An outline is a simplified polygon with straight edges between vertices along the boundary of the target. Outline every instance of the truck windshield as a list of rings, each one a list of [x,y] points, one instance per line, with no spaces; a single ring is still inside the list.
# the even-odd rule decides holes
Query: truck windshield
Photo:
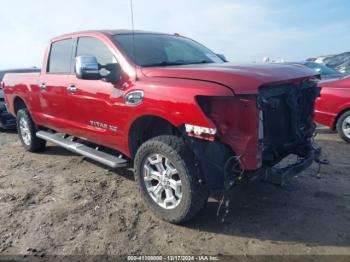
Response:
[[[114,35],[113,37],[116,42],[126,53],[132,61],[138,65],[145,67],[158,66],[184,65],[189,64],[212,63],[221,63],[225,62],[221,58],[204,46],[194,41],[184,37],[174,35],[152,34],[143,34],[138,33],[134,34],[122,34]]]

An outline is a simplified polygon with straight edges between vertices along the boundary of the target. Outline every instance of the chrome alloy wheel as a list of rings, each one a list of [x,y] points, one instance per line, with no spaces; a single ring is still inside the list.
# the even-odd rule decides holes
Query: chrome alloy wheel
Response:
[[[179,175],[177,170],[167,157],[160,154],[152,154],[145,160],[143,168],[143,175],[146,188],[148,193],[153,200],[155,202],[161,207],[165,209],[173,209],[178,206],[181,201],[182,197],[182,183]]]
[[[342,130],[345,136],[350,139],[350,116],[346,117],[348,118],[345,118],[342,124]]]
[[[30,130],[29,125],[29,124],[25,118],[21,118],[19,123],[19,127],[22,139],[25,144],[29,146],[31,143],[31,139],[32,139]]]

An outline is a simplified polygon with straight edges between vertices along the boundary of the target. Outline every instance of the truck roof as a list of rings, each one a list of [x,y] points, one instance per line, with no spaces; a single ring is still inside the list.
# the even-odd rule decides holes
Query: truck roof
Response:
[[[52,41],[68,37],[71,37],[75,35],[84,34],[88,33],[89,34],[102,34],[106,35],[111,36],[119,34],[133,34],[131,33],[138,34],[167,34],[165,33],[156,32],[150,31],[139,30],[121,29],[108,29],[104,30],[87,30],[74,32],[58,36],[57,36],[50,40]]]

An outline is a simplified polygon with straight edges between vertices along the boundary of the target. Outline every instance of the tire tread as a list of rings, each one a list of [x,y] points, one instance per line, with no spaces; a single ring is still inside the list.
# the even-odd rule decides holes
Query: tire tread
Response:
[[[185,209],[180,211],[178,217],[171,217],[166,215],[165,212],[156,212],[158,216],[167,221],[173,223],[181,223],[189,220],[195,216],[202,208],[206,204],[209,194],[207,189],[199,183],[195,165],[195,160],[192,151],[188,147],[182,138],[175,136],[167,135],[163,135],[151,139],[145,142],[138,150],[135,159],[135,167],[141,165],[143,155],[151,149],[155,149],[159,148],[161,152],[165,152],[171,156],[173,160],[181,164],[185,168],[189,182],[191,193],[191,198],[183,201],[190,201],[185,205]],[[135,169],[136,179],[140,180],[140,172]],[[139,180],[140,186],[142,191],[142,185]],[[155,207],[150,206],[155,212]]]
[[[20,109],[17,113],[16,117],[17,123],[17,128],[19,137],[25,149],[30,152],[35,152],[42,151],[46,146],[46,141],[37,137],[36,136],[37,128],[31,117],[29,112],[28,109],[24,108],[25,109]],[[29,126],[32,138],[31,144],[30,145],[26,145],[23,141],[21,135],[19,126],[19,122],[22,117],[27,119]]]

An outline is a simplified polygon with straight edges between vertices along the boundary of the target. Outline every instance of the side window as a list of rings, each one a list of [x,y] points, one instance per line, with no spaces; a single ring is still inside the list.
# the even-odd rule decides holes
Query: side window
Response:
[[[117,61],[111,52],[105,44],[98,39],[93,37],[80,37],[78,40],[76,56],[92,56],[96,57],[97,61],[101,67],[100,72],[101,75],[110,78],[110,80],[117,80],[117,72],[119,68]]]
[[[54,41],[51,45],[50,52],[48,60],[47,71],[48,73],[57,74],[69,74],[71,73],[72,57],[73,46],[74,40],[72,39],[66,39],[55,42]]]
[[[95,56],[98,62],[101,66],[105,66],[109,64],[113,64],[117,63],[112,53],[111,52],[104,43],[97,39],[92,37],[80,37],[78,41],[76,56]]]

